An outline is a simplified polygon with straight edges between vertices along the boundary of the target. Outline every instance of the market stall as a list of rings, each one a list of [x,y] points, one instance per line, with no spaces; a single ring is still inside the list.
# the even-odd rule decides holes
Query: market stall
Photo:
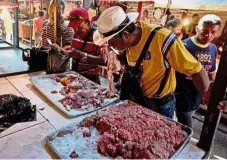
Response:
[[[106,82],[99,85],[94,83],[75,72],[70,72],[59,74],[46,75],[46,72],[40,72],[0,78],[0,94],[13,94],[21,97],[25,97],[32,104],[36,105],[36,121],[32,121],[24,123],[18,123],[9,128],[5,127],[5,124],[1,122],[1,118],[7,118],[8,113],[0,115],[0,157],[4,159],[11,158],[22,158],[31,159],[35,158],[44,159],[53,158],[72,159],[76,158],[89,159],[94,158],[98,159],[105,158],[114,158],[141,159],[145,158],[152,159],[198,159],[207,158],[210,152],[218,123],[220,119],[220,112],[216,107],[219,101],[223,99],[225,89],[227,85],[225,80],[226,76],[225,68],[227,63],[226,50],[224,50],[220,66],[215,83],[211,101],[208,107],[208,113],[205,120],[204,127],[199,143],[199,148],[197,145],[198,141],[192,138],[192,129],[158,114],[130,101],[120,101],[118,94],[110,97]],[[56,26],[59,22],[60,6],[55,4],[55,40],[59,44],[59,28]],[[141,11],[142,2],[138,2],[138,11]]]

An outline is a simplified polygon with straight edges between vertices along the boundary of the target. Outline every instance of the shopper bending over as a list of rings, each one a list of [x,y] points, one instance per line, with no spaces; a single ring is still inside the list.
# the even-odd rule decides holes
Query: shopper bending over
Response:
[[[175,70],[176,70],[189,76],[191,76],[193,81],[201,92],[203,95],[207,91],[209,84],[209,80],[207,75],[201,64],[187,51],[183,43],[172,32],[165,28],[159,29],[157,25],[148,24],[143,22],[134,23],[139,14],[134,12],[126,14],[120,7],[113,6],[107,9],[100,16],[97,24],[98,28],[93,37],[94,41],[97,45],[103,45],[106,41],[111,46],[120,51],[126,51],[126,63],[130,66],[135,66],[139,56],[140,56],[146,42],[148,41],[148,49],[143,52],[142,62],[137,64],[140,66],[135,75],[133,71],[133,73],[137,79],[141,88],[137,88],[137,90],[131,90],[137,86],[131,84],[132,81],[125,81],[125,74],[122,80],[121,99],[128,99],[130,94],[134,94],[140,92],[141,89],[148,107],[172,119],[174,114],[175,100],[174,92],[176,87]],[[153,39],[149,43],[148,38],[151,33],[155,33]]]

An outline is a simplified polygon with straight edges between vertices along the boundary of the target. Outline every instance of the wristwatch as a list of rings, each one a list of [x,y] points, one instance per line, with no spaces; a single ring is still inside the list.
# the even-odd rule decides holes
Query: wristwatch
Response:
[[[88,54],[84,52],[82,52],[82,59],[86,61],[87,61],[87,58]]]

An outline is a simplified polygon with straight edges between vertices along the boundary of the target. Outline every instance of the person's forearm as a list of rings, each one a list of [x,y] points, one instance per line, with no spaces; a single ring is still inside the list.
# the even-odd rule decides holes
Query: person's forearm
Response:
[[[192,77],[193,81],[197,88],[201,93],[203,96],[204,96],[207,91],[209,87],[210,81],[209,82],[209,77],[207,75],[205,70],[203,68],[199,73],[192,75]]]
[[[103,58],[103,57],[91,55],[89,55],[91,54],[87,55],[87,61],[90,65],[91,64],[103,65],[103,66],[107,64],[105,62]]]
[[[212,82],[214,82],[216,75],[216,73],[212,73],[210,74],[209,75],[209,80]]]
[[[100,56],[96,56],[91,54],[88,54],[85,56],[86,53],[82,52],[78,50],[74,49],[75,50],[67,51],[63,51],[65,52],[69,53],[67,54],[74,58],[81,59],[83,61],[85,61],[90,64],[103,65],[103,66],[106,65],[104,58]]]

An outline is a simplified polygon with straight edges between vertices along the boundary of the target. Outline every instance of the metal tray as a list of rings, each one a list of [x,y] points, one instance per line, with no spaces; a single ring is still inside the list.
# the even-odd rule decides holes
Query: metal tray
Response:
[[[92,115],[96,114],[96,112],[92,112],[92,113],[79,117],[76,122],[65,127],[50,134],[46,137],[46,141],[48,145],[51,149],[57,156],[58,158],[65,159],[70,159],[69,154],[73,151],[75,151],[80,154],[79,158],[86,159],[109,159],[109,157],[105,157],[98,153],[97,150],[96,143],[100,135],[96,129],[92,129],[91,136],[92,137],[83,138],[81,130],[77,128],[77,126],[84,118],[89,117]],[[182,126],[181,127],[183,132],[183,140],[182,144],[180,144],[176,150],[176,152],[172,154],[169,158],[170,159],[175,159],[175,158],[187,144],[189,141],[192,135],[192,129],[177,122],[175,122]],[[63,137],[57,137],[57,134],[64,130],[70,130],[74,132],[71,134],[66,135]],[[107,107],[111,107],[124,103],[135,103],[127,100],[125,101],[110,105]],[[168,119],[172,122],[174,120]]]
[[[119,97],[118,97],[107,99],[104,100],[104,106],[97,108],[91,108],[88,110],[83,110],[83,111],[75,109],[71,109],[70,111],[67,111],[63,105],[59,102],[58,101],[63,98],[65,97],[59,93],[55,94],[52,94],[51,91],[56,90],[60,90],[63,86],[59,83],[49,78],[51,76],[64,76],[70,74],[72,74],[79,75],[79,74],[73,71],[69,71],[71,72],[67,72],[58,74],[54,74],[37,76],[30,78],[30,80],[37,89],[50,101],[67,116],[71,118],[73,118],[89,113],[100,109],[115,101],[119,101]],[[95,83],[91,81],[89,81],[92,83]],[[85,76],[84,78],[86,79]],[[98,85],[97,83],[96,85]]]

